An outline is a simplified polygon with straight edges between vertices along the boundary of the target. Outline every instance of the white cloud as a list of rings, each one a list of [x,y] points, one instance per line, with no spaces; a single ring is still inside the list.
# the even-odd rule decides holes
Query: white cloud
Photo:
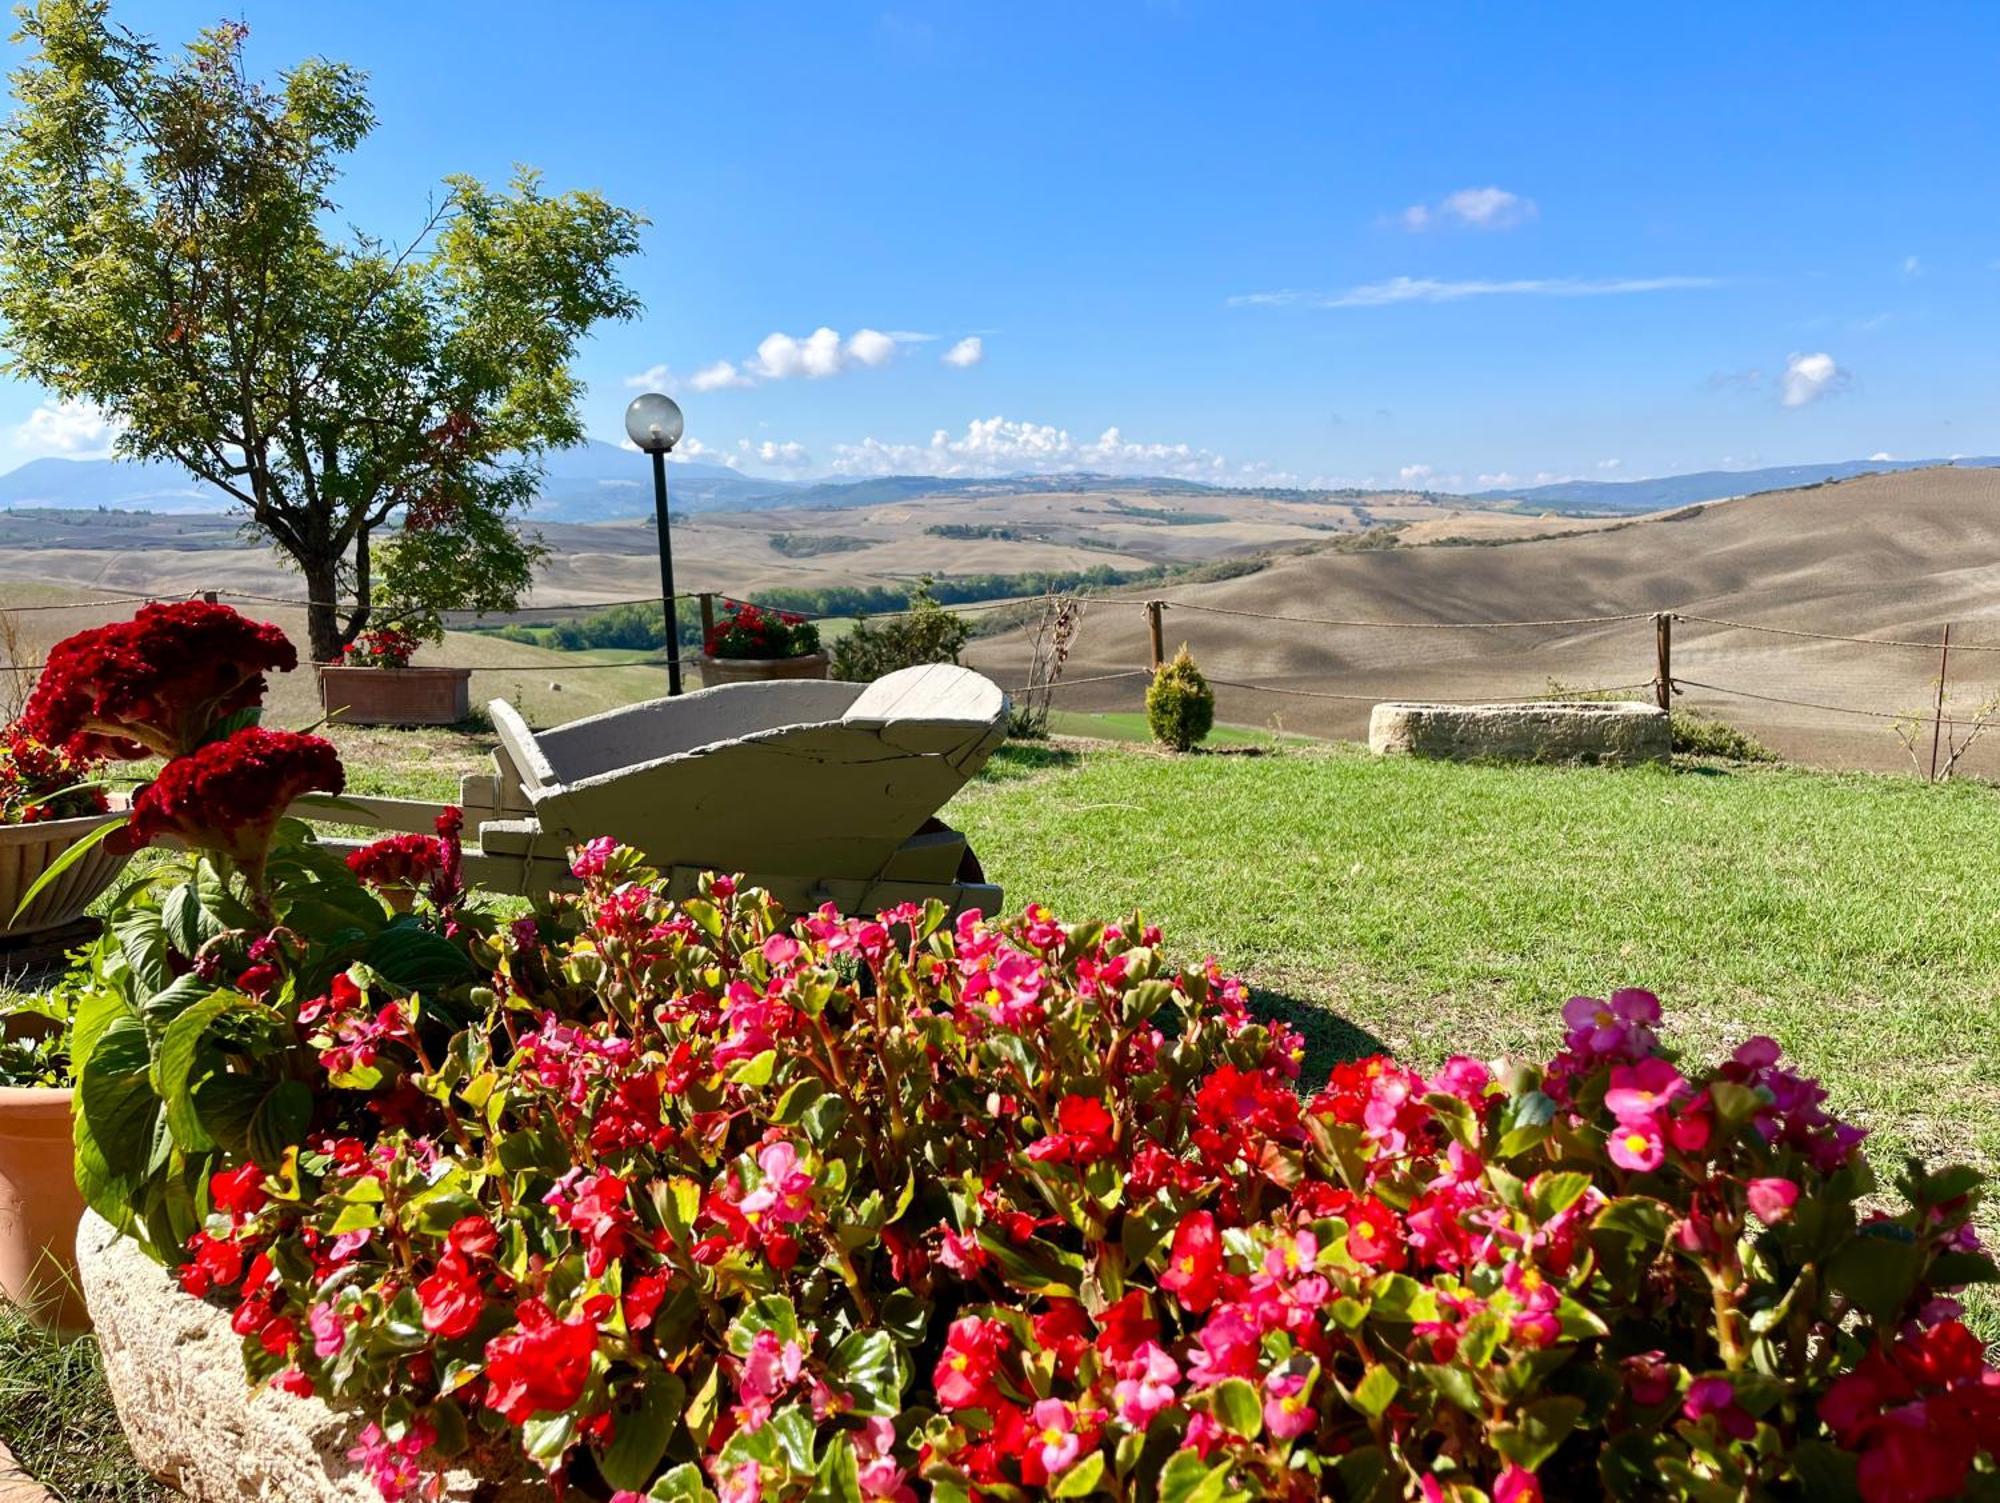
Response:
[[[964,369],[980,364],[983,360],[983,339],[978,335],[964,337],[955,343],[941,356],[941,362],[955,368]]]
[[[1781,403],[1787,407],[1801,407],[1825,395],[1843,389],[1849,382],[1849,373],[1839,367],[1833,357],[1824,351],[1810,354],[1793,353],[1788,357],[1781,385]]]
[[[1907,280],[1914,280],[1924,275],[1924,268],[1918,256],[1912,254],[1905,257],[1901,266],[1901,274]]]
[[[851,359],[865,366],[873,367],[886,363],[894,354],[897,342],[891,335],[865,328],[856,332],[848,341],[847,350]]]
[[[1431,465],[1418,463],[1404,466],[1399,470],[1399,479],[1406,485],[1420,484],[1430,479],[1436,473]]]
[[[1886,451],[1878,451],[1869,456],[1870,462],[1891,462],[1895,459],[1892,454]]]
[[[1084,471],[1125,474],[1155,474],[1205,480],[1216,484],[1284,483],[1290,480],[1258,464],[1233,464],[1222,455],[1187,444],[1128,439],[1117,426],[1106,428],[1095,439],[1079,438],[1059,426],[994,417],[969,421],[962,435],[936,428],[927,443],[898,443],[873,437],[835,446],[831,472],[848,475],[922,474],[955,477]]]
[[[1375,307],[1414,302],[1440,303],[1487,296],[1534,296],[1567,298],[1637,294],[1710,288],[1722,285],[1719,278],[1700,276],[1668,276],[1645,278],[1556,278],[1451,281],[1400,276],[1382,282],[1365,284],[1337,292],[1287,289],[1238,295],[1226,300],[1231,307],[1301,306],[1319,308]]]
[[[751,386],[755,384],[754,380],[729,361],[721,360],[699,370],[689,379],[689,384],[695,391],[700,392]]]
[[[735,451],[712,449],[697,438],[685,437],[668,456],[671,462],[685,462],[696,461],[740,469],[741,458]],[[635,448],[628,440],[623,447]]]
[[[1598,461],[1596,468],[1601,471],[1615,471],[1622,467],[1622,460],[1614,457]]]
[[[622,384],[627,388],[645,391],[656,391],[672,394],[679,389],[679,382],[665,363],[656,363],[643,371],[626,377]]]
[[[107,457],[120,427],[93,403],[67,400],[56,401],[43,400],[12,432],[14,449],[35,456],[57,456],[82,459]]]
[[[1538,207],[1533,200],[1495,186],[1458,189],[1435,205],[1417,204],[1405,209],[1398,217],[1402,227],[1414,234],[1449,224],[1480,230],[1502,230],[1515,227],[1538,217]]]
[[[766,440],[753,444],[749,439],[738,439],[738,453],[745,459],[780,468],[801,468],[811,463],[810,454],[802,444],[796,441],[777,442]]]

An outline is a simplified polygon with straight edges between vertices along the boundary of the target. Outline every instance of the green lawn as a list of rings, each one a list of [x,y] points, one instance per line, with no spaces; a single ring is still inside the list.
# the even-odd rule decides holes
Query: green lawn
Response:
[[[1994,1167],[2000,1159],[2000,882],[1993,860],[2000,792],[1982,785],[1764,768],[1651,771],[1478,767],[1371,758],[1355,749],[1290,745],[1270,755],[1166,757],[1141,751],[1005,749],[991,773],[948,809],[1013,905],[1040,899],[1066,914],[1114,914],[1141,907],[1182,956],[1214,952],[1299,1023],[1315,1046],[1314,1072],[1339,1053],[1382,1047],[1423,1066],[1454,1052],[1546,1051],[1557,1043],[1564,999],[1629,984],[1661,994],[1671,1044],[1707,1056],[1752,1033],[1769,1033],[1831,1089],[1834,1109],[1872,1128],[1878,1169],[1910,1151]]]

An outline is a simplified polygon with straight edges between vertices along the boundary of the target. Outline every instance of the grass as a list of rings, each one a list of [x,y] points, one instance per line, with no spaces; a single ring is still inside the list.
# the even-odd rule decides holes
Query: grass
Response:
[[[96,1342],[88,1336],[63,1344],[33,1325],[11,1308],[0,1303],[0,1435],[23,1468],[65,1503],[165,1503],[176,1495],[153,1481],[137,1467],[126,1447],[103,1379]]]
[[[1050,715],[1050,730],[1054,735],[1147,745],[1153,740],[1143,711],[1097,713],[1056,710]],[[1216,725],[1206,743],[1214,747],[1273,746],[1281,738],[1271,731],[1248,727]]]

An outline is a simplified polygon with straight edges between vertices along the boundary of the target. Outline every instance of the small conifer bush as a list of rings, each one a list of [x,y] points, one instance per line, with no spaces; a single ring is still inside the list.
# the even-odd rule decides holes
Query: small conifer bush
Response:
[[[1152,735],[1161,744],[1178,752],[1187,752],[1206,738],[1214,724],[1214,693],[1183,643],[1173,660],[1158,669],[1146,695],[1147,718]]]

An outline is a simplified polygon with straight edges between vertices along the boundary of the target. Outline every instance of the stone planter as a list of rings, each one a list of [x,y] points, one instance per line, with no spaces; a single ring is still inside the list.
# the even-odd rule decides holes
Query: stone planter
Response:
[[[84,1207],[72,1169],[71,1093],[68,1089],[0,1087],[0,1296],[38,1323],[64,1331],[84,1331],[90,1322],[78,1287],[74,1251],[75,1227]]]
[[[1532,701],[1506,704],[1382,703],[1372,707],[1368,745],[1378,755],[1407,755],[1467,761],[1629,764],[1669,762],[1672,754],[1669,713],[1651,704],[1635,701]]]
[[[107,822],[117,822],[122,816],[89,815],[37,823],[0,826],[0,952],[11,941],[18,942],[75,923],[130,859],[101,843],[70,867],[16,920],[13,915],[23,896],[58,857],[74,843]]]
[[[277,1499],[289,1503],[381,1503],[375,1485],[345,1457],[367,1418],[267,1387],[253,1390],[241,1362],[241,1339],[229,1329],[229,1309],[182,1293],[172,1275],[94,1214],[86,1214],[75,1236],[83,1286],[101,1346],[106,1380],[134,1457],[148,1472],[195,1503],[241,1503],[247,1499]],[[476,1447],[443,1474],[441,1498],[456,1503],[543,1503],[553,1496],[546,1483],[504,1452]]]
[[[798,679],[826,680],[829,676],[830,660],[827,653],[820,651],[805,656],[779,659],[754,659],[720,658],[703,653],[699,660],[702,686],[706,688],[735,683]]]
[[[451,725],[468,719],[469,713],[469,668],[427,667],[384,668],[323,664],[318,667],[322,705],[344,723],[360,725]]]

